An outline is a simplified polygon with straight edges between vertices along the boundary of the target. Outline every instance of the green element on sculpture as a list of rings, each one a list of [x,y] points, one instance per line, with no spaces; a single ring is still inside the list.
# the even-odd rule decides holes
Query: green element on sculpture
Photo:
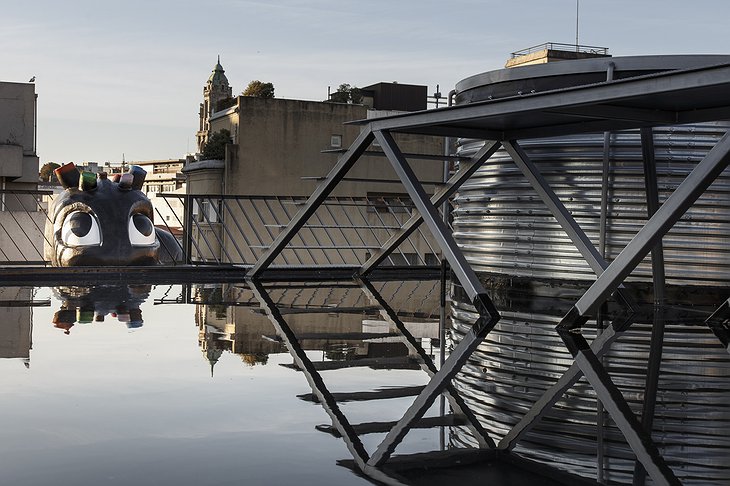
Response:
[[[146,173],[141,167],[131,166],[129,173],[116,177],[116,181],[108,180],[104,172],[98,175],[88,172],[81,174],[71,162],[54,171],[65,190],[55,197],[49,209],[45,232],[45,257],[54,266],[150,265],[182,261],[182,252],[180,246],[169,232],[153,227],[154,211],[151,202],[141,190]]]
[[[96,189],[97,185],[97,177],[95,173],[89,172],[82,172],[80,177],[79,188],[84,191],[88,191]]]

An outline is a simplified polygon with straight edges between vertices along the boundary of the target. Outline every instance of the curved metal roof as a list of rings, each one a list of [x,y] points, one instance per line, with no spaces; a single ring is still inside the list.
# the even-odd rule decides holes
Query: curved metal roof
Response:
[[[541,92],[530,93],[455,106],[354,122],[360,124],[369,124],[372,130],[389,130],[393,132],[413,133],[495,140],[505,140],[554,136],[570,134],[609,131],[645,127],[730,119],[730,61],[720,64],[667,71],[611,81],[607,81]]]

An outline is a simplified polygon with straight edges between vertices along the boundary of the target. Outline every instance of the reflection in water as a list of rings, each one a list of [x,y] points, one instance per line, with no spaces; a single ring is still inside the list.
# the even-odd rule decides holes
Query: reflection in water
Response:
[[[266,286],[271,298],[306,351],[323,351],[323,360],[340,362],[343,368],[346,362],[370,363],[374,366],[415,370],[419,366],[408,358],[409,353],[395,329],[379,316],[380,307],[372,304],[359,286],[350,282],[323,285],[310,284],[293,284]],[[212,370],[224,351],[236,354],[249,366],[267,363],[269,354],[287,351],[281,339],[249,287],[244,284],[231,284],[215,287],[200,287],[195,290],[194,300],[201,303],[196,306],[196,320],[199,330],[199,344]],[[436,352],[431,340],[438,337],[438,282],[413,282],[390,282],[379,285],[379,290],[385,294],[415,336],[424,340],[432,353]]]
[[[730,372],[730,356],[705,322],[713,307],[702,308],[702,302],[715,303],[727,298],[705,289],[692,296],[687,288],[675,289],[670,301],[694,302],[691,306],[658,309],[666,323],[659,384],[653,426],[653,437],[665,459],[684,485],[730,484],[730,437],[725,432],[730,420],[730,389],[726,386]],[[490,292],[503,316],[455,380],[464,388],[467,399],[486,427],[501,439],[574,361],[554,328],[583,290],[566,285],[534,287],[516,279],[494,284]],[[582,378],[519,443],[515,451],[525,456],[591,478],[601,477],[606,481],[629,484],[633,481],[635,457],[622,435],[607,413],[600,413],[593,388]],[[629,327],[614,343],[603,359],[604,365],[637,417],[641,416],[649,357],[652,317],[651,312]],[[454,339],[457,343],[477,316],[457,286],[452,309]],[[596,322],[583,328],[585,337],[591,342],[596,333]],[[469,438],[457,434],[452,437],[453,444],[461,445],[471,442]]]
[[[0,287],[0,359],[5,358],[18,359],[22,361],[26,368],[30,367],[30,353],[32,346],[32,306],[39,304],[33,300],[34,292],[32,288],[26,287]],[[47,301],[39,305],[49,305]]]
[[[61,301],[60,309],[53,315],[53,325],[68,334],[75,324],[85,325],[94,322],[103,322],[108,314],[131,329],[141,328],[143,324],[142,313],[140,307],[148,297],[151,289],[150,285],[102,285],[93,287],[67,286],[53,288],[54,297]]]
[[[334,465],[343,453],[338,423],[316,425],[323,419],[318,405],[324,392],[347,412],[362,447],[369,447],[389,430],[428,380],[423,363],[438,361],[440,282],[378,282],[374,287],[398,318],[397,325],[385,315],[382,307],[357,282],[265,285],[266,307],[247,284],[184,287],[179,298],[168,299],[175,291],[169,290],[162,299],[149,299],[151,286],[121,285],[89,287],[68,286],[51,289],[58,301],[38,318],[42,319],[37,365],[26,384],[13,376],[9,385],[26,393],[0,403],[0,417],[23,416],[17,424],[0,423],[5,432],[21,448],[0,447],[0,463],[6,475],[8,462],[12,462],[10,478],[30,478],[30,482],[12,481],[16,484],[46,484],[59,463],[78,472],[74,484],[97,484],[100,477],[135,477],[126,460],[117,460],[119,447],[134,451],[139,464],[165,464],[166,450],[186,454],[194,437],[196,444],[229,443],[219,454],[241,456],[231,449],[251,450],[248,440],[281,442],[277,448],[312,461],[331,465],[342,473],[317,470],[311,478],[348,476],[347,481],[315,480],[323,484],[360,484],[363,480]],[[14,301],[17,326],[0,326],[1,357],[30,357],[33,289],[22,289],[0,301]],[[441,448],[440,432],[446,427],[462,423],[447,411],[418,422],[405,451]],[[201,381],[199,358],[189,361],[190,348],[179,337],[191,336],[173,302],[184,312],[194,311],[199,348],[211,366],[220,363],[216,372],[227,378]],[[271,474],[272,460],[250,450],[253,471],[267,470],[266,477],[282,477],[280,459],[275,459],[277,472]],[[46,406],[61,407],[69,403],[87,403],[86,408],[72,407],[61,421],[46,416]],[[114,319],[134,330],[142,325],[142,308],[149,322],[139,332],[118,334],[123,326],[99,325]],[[321,386],[334,387],[332,392],[316,386],[291,388],[291,383],[307,384],[301,377],[320,376]],[[271,323],[270,305],[287,321],[285,333]],[[20,460],[28,450],[44,468],[35,470]],[[321,440],[304,435],[304,430],[335,444],[324,451]],[[211,471],[217,479],[231,477],[232,470]],[[238,366],[225,355],[239,355],[247,366]],[[297,471],[286,472],[287,483],[297,482]],[[142,465],[140,475],[148,468],[167,475],[168,470]],[[247,413],[228,412],[218,418],[220,411],[239,407]],[[291,368],[298,371],[300,379],[291,380]],[[146,444],[167,444],[154,451]],[[81,465],[92,450],[95,459]],[[74,337],[69,340],[49,324]],[[236,386],[230,387],[231,376],[237,377]],[[211,417],[201,424],[200,413]],[[111,474],[109,464],[119,470]],[[173,469],[188,470],[186,464]],[[131,481],[125,484],[154,484]],[[286,350],[292,358],[282,359]]]

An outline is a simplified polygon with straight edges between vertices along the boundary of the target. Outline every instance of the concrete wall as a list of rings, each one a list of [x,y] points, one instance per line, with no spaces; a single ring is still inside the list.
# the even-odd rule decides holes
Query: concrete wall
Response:
[[[187,177],[186,187],[189,194],[308,197],[322,181],[313,178],[326,176],[337,162],[340,153],[322,153],[327,150],[347,149],[360,133],[360,126],[344,124],[349,121],[368,118],[367,108],[359,105],[247,97],[238,97],[236,106],[216,114],[211,121],[211,129],[215,132],[224,129],[231,131],[234,144],[227,146],[225,162],[201,161],[188,163],[183,170]],[[286,250],[278,263],[301,264],[346,264],[363,263],[371,251],[387,238],[385,230],[361,230],[361,235],[336,229],[342,225],[347,226],[349,221],[356,225],[401,226],[391,214],[351,206],[340,208],[330,207],[313,216],[314,224],[334,227],[315,232],[303,230],[295,245],[328,246],[322,250]],[[227,227],[215,227],[206,233],[194,225],[192,230],[199,252],[209,259],[214,254],[200,238],[207,234],[210,247],[218,247],[218,239],[224,242],[223,250],[215,256],[234,263],[254,263],[256,259],[300,207],[291,205],[282,207],[276,200],[268,203],[242,202],[242,209],[232,200],[224,217]],[[400,183],[362,182],[363,179],[398,180],[388,160],[382,156],[362,156],[347,176],[361,181],[342,181],[331,195],[359,198],[377,195],[406,195],[407,191]],[[403,153],[443,154],[443,139],[411,135],[396,137]],[[421,181],[440,182],[443,176],[443,162],[439,160],[412,160],[411,164]],[[403,251],[410,254],[405,258],[434,253],[423,239],[413,236],[414,245],[404,244]],[[406,210],[398,216],[401,223],[409,218]],[[369,150],[382,152],[378,146],[372,146]],[[432,193],[434,186],[428,185],[426,190]],[[198,218],[199,226],[204,226],[206,222]],[[332,247],[358,247],[353,250]]]
[[[320,182],[301,178],[326,176],[337,161],[339,153],[321,153],[332,148],[332,136],[341,136],[341,148],[347,149],[359,134],[361,127],[344,123],[367,118],[367,108],[359,105],[278,99],[265,99],[250,97],[239,97],[237,107],[211,120],[211,130],[218,131],[225,128],[232,132],[235,147],[228,162],[225,180],[227,194],[246,195],[268,195],[309,196]],[[361,158],[348,175],[353,178],[395,179],[395,175],[385,157],[366,156]],[[369,192],[406,192],[395,184],[342,182],[332,195],[364,196]],[[403,152],[443,153],[442,140],[432,137],[411,136],[397,138]],[[439,181],[442,177],[442,164],[437,161],[414,161],[412,165],[421,179]]]
[[[0,178],[4,178],[18,182],[37,182],[38,176],[38,159],[35,153],[35,106],[36,100],[35,85],[27,83],[18,83],[0,82]]]

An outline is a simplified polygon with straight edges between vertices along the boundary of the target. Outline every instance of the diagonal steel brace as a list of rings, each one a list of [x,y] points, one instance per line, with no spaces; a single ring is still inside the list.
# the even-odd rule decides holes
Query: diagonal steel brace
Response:
[[[461,162],[459,171],[450,178],[443,187],[432,196],[430,200],[434,206],[438,206],[446,201],[500,148],[500,142],[488,142],[468,161]],[[384,243],[382,247],[372,255],[370,259],[363,264],[359,271],[360,275],[366,276],[385,259],[404,241],[416,230],[423,221],[421,214],[416,213],[394,234]]]
[[[324,201],[366,150],[373,140],[373,135],[368,126],[363,130],[347,151],[343,154],[322,183],[317,188],[309,198],[304,206],[292,219],[288,225],[278,236],[266,252],[260,257],[256,263],[247,273],[246,278],[254,278],[260,275],[274,260]]]
[[[361,285],[363,290],[370,300],[382,308],[380,312],[383,319],[395,326],[405,339],[408,345],[420,358],[425,372],[432,378],[438,371],[433,361],[413,335],[408,330],[397,314],[368,280],[363,278],[357,278]],[[494,442],[460,395],[457,390],[450,381],[446,386],[445,395],[454,410],[467,418],[468,426],[481,448],[495,448],[496,446]]]

